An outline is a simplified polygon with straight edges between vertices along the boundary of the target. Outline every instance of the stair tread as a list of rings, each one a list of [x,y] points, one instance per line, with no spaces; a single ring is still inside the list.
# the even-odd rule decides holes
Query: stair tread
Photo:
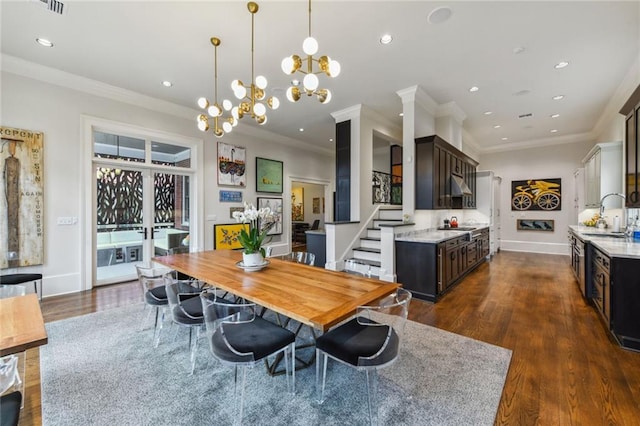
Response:
[[[360,251],[374,253],[381,253],[381,250],[376,248],[358,247],[357,248],[353,248],[354,251]]]
[[[381,241],[381,239],[380,238],[372,237],[361,237],[360,240],[375,241]]]
[[[381,266],[381,262],[373,260],[364,259],[354,258],[348,259],[353,261],[359,264],[368,265],[372,266],[379,267]]]

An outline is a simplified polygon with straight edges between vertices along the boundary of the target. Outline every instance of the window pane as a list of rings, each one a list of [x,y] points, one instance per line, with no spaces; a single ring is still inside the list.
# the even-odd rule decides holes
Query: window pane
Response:
[[[152,163],[179,167],[190,168],[191,152],[190,148],[188,148],[181,146],[152,141]]]
[[[94,131],[94,156],[99,158],[122,159],[134,162],[145,162],[145,141],[140,139]]]

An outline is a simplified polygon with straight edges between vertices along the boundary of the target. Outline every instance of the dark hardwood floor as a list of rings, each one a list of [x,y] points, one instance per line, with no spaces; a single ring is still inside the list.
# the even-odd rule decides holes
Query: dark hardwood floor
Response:
[[[414,300],[410,308],[409,319],[513,350],[513,357],[495,423],[499,425],[640,425],[640,354],[622,349],[611,340],[595,310],[584,301],[570,270],[568,257],[512,252],[501,252],[469,275],[437,304]],[[127,283],[94,289],[93,291],[45,299],[42,303],[43,316],[48,322],[143,301],[138,283]],[[37,349],[28,352],[26,401],[20,425],[41,425],[39,354]]]

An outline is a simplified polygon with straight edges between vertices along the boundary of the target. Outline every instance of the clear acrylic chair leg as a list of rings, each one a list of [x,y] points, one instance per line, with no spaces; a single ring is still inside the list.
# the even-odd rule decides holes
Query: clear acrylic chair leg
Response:
[[[378,408],[376,403],[377,391],[377,370],[374,368],[366,370],[367,389],[368,399],[368,404],[370,423],[372,425],[377,425],[378,421]]]

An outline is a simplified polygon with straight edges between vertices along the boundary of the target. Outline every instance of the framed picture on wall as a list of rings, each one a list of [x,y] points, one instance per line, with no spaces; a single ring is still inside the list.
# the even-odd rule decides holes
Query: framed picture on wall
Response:
[[[554,232],[554,220],[548,219],[517,219],[517,230],[545,231],[550,232]]]
[[[266,235],[281,235],[283,232],[283,198],[259,197],[257,199],[257,206],[259,210],[266,207],[270,208],[272,213],[271,220],[275,223],[270,229]],[[262,227],[262,224],[259,225]]]
[[[256,192],[274,193],[283,194],[283,162],[264,158],[256,157]]]
[[[514,181],[511,182],[511,210],[516,211],[534,210],[557,211],[561,210],[561,178],[548,178],[546,179],[533,179]]]
[[[292,188],[291,202],[292,208],[292,221],[304,221],[304,188],[302,187]]]
[[[224,185],[246,187],[246,148],[227,144],[222,142],[218,142],[217,149],[217,167],[218,185]]]
[[[236,224],[218,224],[214,225],[214,249],[218,250],[223,249],[240,249],[243,247],[238,240],[238,236],[243,228],[249,233],[249,224],[234,223]]]

